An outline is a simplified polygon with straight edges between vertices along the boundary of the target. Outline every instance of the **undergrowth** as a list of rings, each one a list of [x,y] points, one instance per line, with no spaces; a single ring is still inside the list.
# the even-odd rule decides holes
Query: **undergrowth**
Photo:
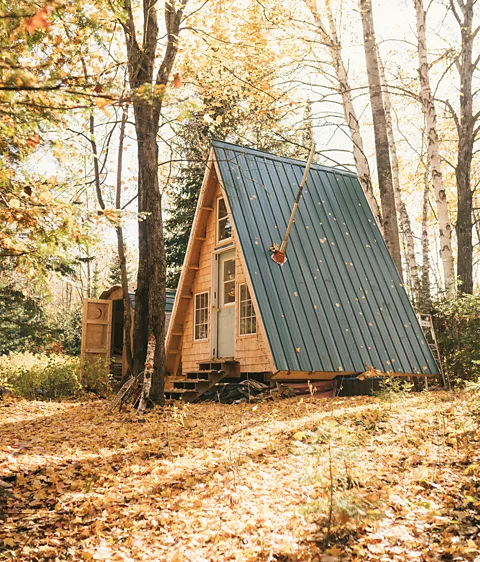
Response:
[[[90,392],[100,395],[104,395],[109,392],[111,385],[108,370],[105,366],[93,366],[84,365],[82,374],[80,358],[64,355],[23,352],[0,356],[0,387],[14,394],[28,399],[55,400],[77,396],[83,392]]]

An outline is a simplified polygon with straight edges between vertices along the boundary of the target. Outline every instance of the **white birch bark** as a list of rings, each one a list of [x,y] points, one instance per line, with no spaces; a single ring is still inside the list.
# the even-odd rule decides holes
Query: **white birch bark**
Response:
[[[433,96],[430,84],[428,70],[428,60],[426,34],[426,20],[423,0],[414,0],[416,16],[419,70],[419,77],[421,89],[420,93],[422,108],[426,121],[428,145],[428,159],[436,201],[439,225],[440,243],[440,253],[446,289],[453,287],[455,282],[454,261],[451,240],[451,234],[452,230],[441,166],[439,142],[437,131],[437,119]]]
[[[373,213],[381,230],[383,231],[383,223],[379,205],[374,195],[369,164],[365,154],[361,130],[354,106],[346,67],[343,61],[341,43],[337,33],[332,11],[330,0],[325,0],[325,6],[328,23],[328,29],[325,25],[319,12],[316,0],[304,0],[312,15],[319,34],[322,41],[328,50],[338,85],[338,92],[341,97],[344,116],[349,129],[353,146],[353,153],[359,179]]]
[[[137,410],[140,414],[147,409],[149,401],[151,401],[150,396],[152,381],[152,377],[154,370],[154,361],[156,341],[155,336],[150,336],[148,340],[144,372],[143,385]]]
[[[423,310],[429,313],[431,305],[430,282],[430,269],[429,246],[428,220],[429,202],[429,183],[428,172],[425,172],[424,177],[424,188],[422,214],[422,233],[421,237],[422,253],[423,260],[422,265],[422,278],[421,289],[420,310]]]

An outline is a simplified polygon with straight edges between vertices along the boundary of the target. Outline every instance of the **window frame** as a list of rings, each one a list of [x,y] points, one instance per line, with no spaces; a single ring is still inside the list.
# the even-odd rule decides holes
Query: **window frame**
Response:
[[[197,342],[208,341],[210,336],[210,310],[209,301],[210,303],[209,291],[201,291],[203,292],[194,293],[193,298],[194,317],[193,326],[193,341]],[[196,338],[197,316],[197,309],[196,305],[197,301],[197,297],[203,295],[207,295],[207,300],[206,307],[199,310],[206,310],[207,314],[206,319],[206,334],[207,334],[205,338]],[[203,325],[202,323],[198,326]]]
[[[252,296],[246,282],[242,282],[237,284],[237,291],[238,299],[237,297],[238,307],[238,337],[250,337],[258,335],[258,324],[257,317]],[[242,287],[245,287],[249,295],[249,299],[243,302],[248,302],[248,300],[251,302],[252,310],[254,315],[255,321],[255,330],[256,331],[242,334],[241,331],[242,311],[242,300],[241,295]],[[253,318],[253,316],[243,318],[246,320],[248,318]]]
[[[216,244],[225,244],[231,242],[233,237],[233,230],[225,198],[224,196],[219,196],[216,201]],[[230,221],[230,235],[228,238],[224,238],[220,240],[219,235],[219,221],[220,223],[219,214],[219,208],[221,199],[225,204],[225,208],[227,213],[226,216],[221,219],[222,220]]]

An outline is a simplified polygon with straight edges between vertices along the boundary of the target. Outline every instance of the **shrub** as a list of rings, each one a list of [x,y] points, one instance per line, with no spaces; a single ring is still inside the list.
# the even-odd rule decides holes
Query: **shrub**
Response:
[[[102,395],[110,390],[110,382],[107,368],[94,368],[87,366],[80,377],[80,358],[63,355],[48,355],[44,353],[36,354],[25,352],[0,356],[0,386],[5,388],[15,394],[30,399],[39,399],[56,400],[77,395],[81,391],[93,392]]]
[[[26,348],[36,351],[41,349],[45,342],[52,342],[52,334],[39,299],[26,295],[22,288],[0,276],[0,355],[19,352]]]
[[[480,348],[479,344],[480,324],[480,294],[474,295],[462,294],[456,298],[446,297],[436,302],[433,313],[436,334],[445,372],[449,375],[451,380],[457,379],[474,380],[480,376]]]
[[[81,384],[82,390],[96,394],[100,396],[104,396],[112,390],[112,385],[113,379],[109,367],[103,360],[101,360],[94,362],[84,363],[83,366],[81,380]]]
[[[298,431],[293,436],[293,453],[303,456],[311,455],[316,461],[312,465],[312,471],[305,479],[316,487],[316,498],[305,505],[303,511],[313,516],[321,525],[325,534],[325,543],[329,542],[331,530],[335,527],[350,525],[356,526],[358,520],[363,520],[380,517],[381,513],[377,505],[359,495],[360,484],[355,474],[361,464],[359,460],[362,453],[362,449],[354,433],[337,419],[322,421],[314,431]]]
[[[60,355],[34,354],[27,352],[0,356],[0,385],[5,387],[12,392],[26,398],[37,399],[57,399],[74,395],[76,391],[80,389],[79,376],[79,369],[80,365],[78,359]]]
[[[386,400],[391,402],[395,397],[404,397],[407,393],[411,392],[414,386],[410,381],[404,380],[400,377],[393,375],[381,376],[378,390],[372,392],[373,395],[378,397],[381,399]]]

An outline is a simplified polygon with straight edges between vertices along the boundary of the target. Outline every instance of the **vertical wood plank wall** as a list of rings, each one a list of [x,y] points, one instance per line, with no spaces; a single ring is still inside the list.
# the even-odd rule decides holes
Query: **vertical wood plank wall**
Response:
[[[214,211],[211,211],[208,219],[206,231],[206,239],[202,245],[199,262],[199,269],[196,273],[193,285],[193,291],[194,295],[201,292],[208,291],[209,295],[209,339],[204,341],[194,341],[194,297],[190,300],[185,318],[183,330],[182,367],[182,372],[196,370],[199,362],[208,362],[211,358],[211,347],[212,281],[211,277],[212,271],[212,254],[216,248],[216,200],[221,194],[220,188],[217,184],[215,197]],[[240,371],[245,372],[267,372],[271,370],[267,354],[267,349],[265,345],[265,337],[261,330],[261,326],[257,322],[257,334],[248,336],[239,336],[238,331],[239,304],[238,299],[238,286],[237,284],[235,350],[235,358],[240,364]],[[236,254],[236,277],[237,283],[245,283],[245,277],[241,266],[238,248]],[[237,243],[234,232],[233,239],[234,245],[237,249]]]

